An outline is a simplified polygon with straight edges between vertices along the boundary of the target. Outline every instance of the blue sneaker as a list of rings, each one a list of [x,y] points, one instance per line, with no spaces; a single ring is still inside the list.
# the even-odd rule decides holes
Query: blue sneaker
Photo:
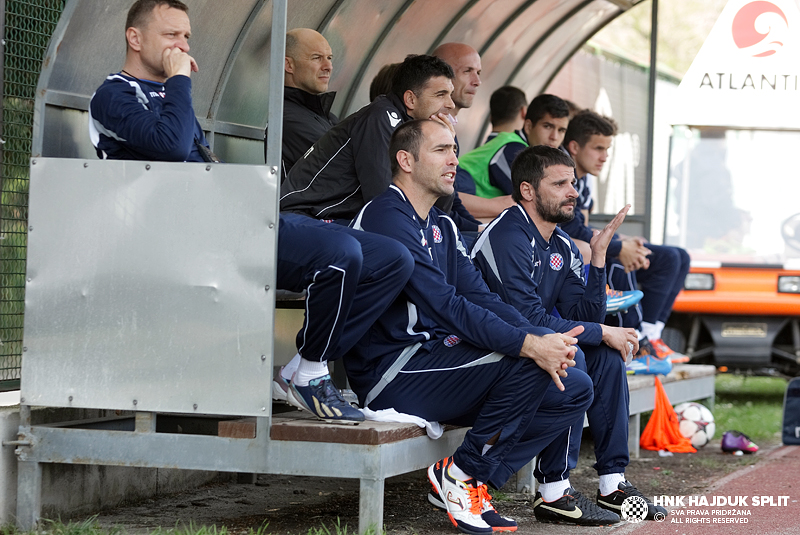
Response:
[[[310,381],[308,386],[298,386],[292,383],[287,393],[287,401],[292,405],[310,412],[325,422],[344,423],[356,423],[365,421],[365,415],[359,410],[351,406],[343,397],[332,381],[330,375],[326,375]]]
[[[607,286],[606,291],[607,298],[606,309],[606,314],[613,314],[626,311],[631,307],[639,303],[643,297],[643,292],[638,290],[632,291],[624,291],[614,290]]]
[[[667,358],[659,358],[655,349],[647,338],[640,341],[639,351],[630,364],[626,366],[626,371],[631,371],[637,375],[649,374],[654,375],[659,374],[668,375],[672,370],[672,362]]]

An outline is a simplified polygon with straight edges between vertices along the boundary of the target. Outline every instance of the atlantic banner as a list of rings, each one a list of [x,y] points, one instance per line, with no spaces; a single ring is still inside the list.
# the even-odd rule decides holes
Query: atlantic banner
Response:
[[[671,122],[676,125],[707,126],[780,130],[785,129],[800,130],[800,10],[795,0],[729,0],[679,86],[677,104],[671,113]]]

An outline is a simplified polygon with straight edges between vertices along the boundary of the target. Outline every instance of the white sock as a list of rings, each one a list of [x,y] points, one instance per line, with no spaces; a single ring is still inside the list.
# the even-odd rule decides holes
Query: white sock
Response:
[[[329,374],[329,370],[327,365],[327,361],[320,362],[314,361],[310,361],[302,358],[292,380],[293,384],[297,386],[308,386],[309,381],[322,377]]]
[[[491,449],[493,445],[487,444],[486,444],[483,446],[482,455],[484,455]]]
[[[655,324],[650,323],[642,321],[640,326],[640,330],[642,335],[648,338],[649,340],[653,340],[658,338],[660,334]]]
[[[452,463],[448,469],[451,476],[458,480],[465,481],[472,478],[467,474],[454,463]]]
[[[289,381],[291,380],[299,365],[301,358],[298,352],[290,361],[289,363],[282,367],[281,371],[281,375],[285,380]]]
[[[550,483],[540,483],[538,490],[541,494],[544,501],[551,502],[558,500],[564,495],[564,491],[571,487],[569,479],[564,480]]]
[[[656,330],[657,328],[656,335],[657,333],[656,339],[660,339],[662,338],[663,330],[665,326],[664,322],[658,321],[655,324]]]
[[[625,482],[625,477],[624,473],[612,473],[599,476],[599,489],[601,495],[606,496],[617,490],[620,483]]]

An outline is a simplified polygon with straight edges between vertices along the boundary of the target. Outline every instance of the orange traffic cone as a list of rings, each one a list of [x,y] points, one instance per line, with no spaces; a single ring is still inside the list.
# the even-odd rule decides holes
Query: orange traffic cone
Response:
[[[655,377],[655,408],[640,438],[640,446],[645,449],[652,450],[666,450],[671,452],[692,453],[697,451],[691,444],[690,439],[683,436],[679,429],[678,418],[668,398],[659,377]]]

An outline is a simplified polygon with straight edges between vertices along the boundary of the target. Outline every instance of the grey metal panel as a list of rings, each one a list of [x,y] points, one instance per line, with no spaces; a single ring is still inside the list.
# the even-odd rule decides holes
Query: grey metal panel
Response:
[[[92,145],[88,135],[88,114],[74,109],[47,105],[45,109],[44,118],[44,130],[49,134],[43,138],[43,145],[40,152],[37,156],[54,157],[81,158],[92,159],[97,158],[95,149]]]
[[[233,163],[256,165],[264,165],[264,143],[263,139],[245,139],[237,136],[220,134],[215,134],[215,152],[223,161]]]
[[[43,159],[32,160],[24,349],[21,394],[26,405],[262,416],[270,412],[270,358],[273,328],[275,220],[269,207],[275,206],[276,181],[265,166],[252,166]]]

